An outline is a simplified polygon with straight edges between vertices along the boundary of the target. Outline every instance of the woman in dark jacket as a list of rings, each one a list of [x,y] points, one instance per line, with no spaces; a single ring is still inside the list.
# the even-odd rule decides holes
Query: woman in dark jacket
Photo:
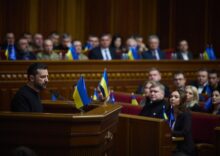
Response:
[[[191,131],[192,123],[191,115],[190,111],[188,111],[186,106],[185,103],[185,97],[181,92],[177,91],[173,91],[171,94],[169,101],[172,108],[173,108],[174,116],[175,120],[171,126],[172,131],[172,135],[175,137],[182,137],[184,138],[183,141],[178,141],[177,144],[176,148],[173,154],[173,156],[194,156],[195,154],[194,150],[195,150],[194,144],[192,136],[192,129]]]

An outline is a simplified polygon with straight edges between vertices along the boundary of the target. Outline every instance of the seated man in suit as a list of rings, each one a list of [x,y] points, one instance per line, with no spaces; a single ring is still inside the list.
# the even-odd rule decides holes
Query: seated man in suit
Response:
[[[47,67],[45,64],[39,63],[34,63],[30,65],[27,71],[27,76],[28,80],[27,84],[22,87],[18,90],[16,94],[12,100],[11,105],[11,111],[18,112],[41,112],[43,111],[43,107],[41,103],[39,94],[41,90],[45,89],[49,80],[48,79],[48,72]]]
[[[204,99],[202,95],[212,96],[211,95],[211,89],[208,83],[208,74],[209,74],[207,69],[203,68],[202,68],[198,70],[197,73],[197,80],[192,82],[191,85],[195,86],[198,90],[198,92],[200,96],[200,101],[203,101]]]
[[[117,55],[116,54],[115,49],[111,48],[110,46],[112,38],[110,34],[103,34],[102,36],[101,34],[100,41],[100,46],[93,49],[89,52],[89,58],[91,59],[106,60],[110,60],[117,59]]]
[[[84,49],[86,46],[86,44],[90,44],[91,46],[91,48],[87,50],[92,50],[94,48],[98,47],[100,43],[99,44],[99,40],[98,36],[90,34],[88,37],[87,43],[84,45]]]
[[[152,81],[159,82],[163,79],[162,78],[160,71],[156,68],[154,68],[154,67],[150,69],[148,73],[148,81]],[[136,93],[139,94],[143,94],[144,92],[144,90],[145,86],[144,85],[140,85],[137,90]],[[165,97],[169,97],[170,93],[169,90],[169,86],[168,88],[165,84],[164,86],[165,88]]]
[[[1,47],[1,52],[0,56],[2,60],[16,60],[16,55],[17,51],[15,43],[15,37],[14,33],[10,32],[8,32],[7,34],[6,32],[5,39],[5,40],[2,46]],[[6,54],[7,53],[9,54]]]
[[[173,74],[175,75],[173,77],[174,85],[176,88],[176,90],[183,92],[185,91],[186,81],[186,80],[185,76],[183,72],[177,72]]]
[[[150,35],[148,38],[148,42],[149,50],[142,53],[143,60],[144,59],[160,60],[165,59],[165,53],[159,49],[159,40],[158,36],[154,35]]]
[[[216,70],[212,70],[210,71],[209,72],[209,76],[208,74],[209,80],[209,85],[211,89],[212,93],[214,90],[218,90],[220,93],[220,88],[219,77],[218,72]]]
[[[17,52],[16,57],[17,55],[17,60],[34,60],[36,59],[36,55],[31,51],[29,51],[29,47],[28,40],[25,38],[20,38],[17,43]]]
[[[165,92],[165,88],[161,83],[157,82],[155,82],[150,88],[150,95],[148,100],[146,100],[146,102],[140,114],[142,116],[152,117],[159,118],[163,118],[163,113],[166,109],[166,101],[164,99]]]
[[[177,59],[182,60],[187,60],[185,61],[190,60],[194,59],[193,58],[193,56],[191,52],[189,52],[189,51],[188,47],[189,49],[188,42],[185,40],[181,40],[180,42],[179,40],[178,46]]]

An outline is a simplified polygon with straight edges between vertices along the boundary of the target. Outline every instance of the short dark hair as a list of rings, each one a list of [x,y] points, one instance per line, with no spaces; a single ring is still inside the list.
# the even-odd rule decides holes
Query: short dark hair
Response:
[[[110,37],[111,39],[112,37],[110,33],[103,33],[100,35],[100,39],[106,36]]]
[[[219,76],[219,75],[217,71],[213,69],[214,70],[210,70],[209,73],[210,74],[216,74],[218,78]]]
[[[153,67],[149,69],[149,72],[154,71],[158,71],[160,73],[159,69],[155,67]]]
[[[40,69],[48,69],[47,65],[42,63],[36,62],[38,63],[34,63],[29,66],[27,70],[27,75],[29,80],[30,75],[34,75],[34,77],[37,73],[37,70]]]
[[[183,75],[185,79],[185,75],[182,71],[178,71],[174,73],[173,76],[174,77],[178,75]]]
[[[204,71],[208,73],[209,73],[208,69],[206,68],[200,68],[200,70],[199,68],[197,72],[204,72]]]

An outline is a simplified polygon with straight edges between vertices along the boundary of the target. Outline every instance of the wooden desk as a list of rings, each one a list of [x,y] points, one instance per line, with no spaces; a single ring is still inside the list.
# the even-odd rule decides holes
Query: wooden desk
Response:
[[[101,105],[99,106],[95,105],[93,109],[83,114],[77,113],[74,114],[70,113],[24,113],[0,112],[0,145],[1,155],[6,155],[7,152],[15,147],[23,145],[28,147],[32,149],[40,156],[49,156],[47,155],[56,156],[104,156],[113,156],[113,147],[115,140],[118,118],[118,114],[121,107],[118,105],[109,105],[105,106]]]
[[[116,156],[148,156],[146,155],[153,156],[170,156],[173,148],[170,129],[168,125],[164,120],[133,115],[120,114],[119,119],[118,130],[115,147],[116,146],[115,150]]]
[[[95,87],[97,87],[102,75],[103,70],[107,67],[110,88],[116,91],[130,92],[135,92],[138,86],[146,81],[148,76],[148,70],[152,67],[156,67],[161,71],[163,79],[163,83],[167,84],[172,90],[173,86],[173,73],[180,70],[184,72],[188,81],[196,78],[196,73],[195,71],[202,67],[206,67],[208,69],[216,69],[219,73],[220,69],[220,61],[173,61],[169,60],[159,61],[148,61],[144,60],[138,61],[134,61],[119,60],[115,61],[40,61],[47,64],[49,68],[49,81],[48,88],[42,94],[42,99],[50,99],[50,91],[56,91],[60,94],[60,98],[66,100],[70,100],[73,91],[73,87],[82,74],[85,78],[86,84],[88,89],[89,95],[92,95]],[[26,83],[26,70],[28,66],[32,63],[37,61],[0,61],[0,97],[1,101],[0,110],[9,110],[9,104],[13,96],[18,89],[20,87]]]

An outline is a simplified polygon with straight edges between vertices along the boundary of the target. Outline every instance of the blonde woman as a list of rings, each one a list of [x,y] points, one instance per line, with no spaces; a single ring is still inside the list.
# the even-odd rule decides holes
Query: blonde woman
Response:
[[[193,86],[188,85],[188,86],[185,87],[185,98],[186,98],[185,100],[186,106],[189,110],[197,112],[200,112],[201,110],[201,109],[198,103],[199,101],[199,96],[197,88]]]

